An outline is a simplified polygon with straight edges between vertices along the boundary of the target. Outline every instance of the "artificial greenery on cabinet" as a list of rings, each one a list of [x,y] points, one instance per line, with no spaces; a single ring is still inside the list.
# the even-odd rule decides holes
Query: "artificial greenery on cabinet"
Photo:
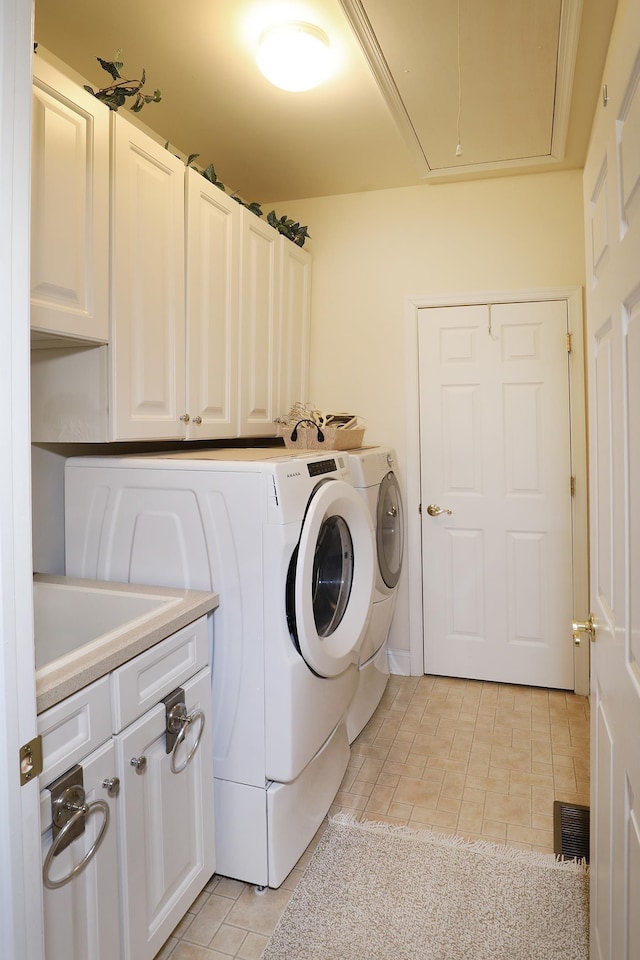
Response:
[[[122,59],[122,47],[116,53],[113,60],[106,60],[100,57],[96,58],[102,69],[106,71],[113,80],[108,86],[95,90],[89,85],[84,86],[85,90],[106,104],[111,110],[116,111],[126,103],[127,99],[135,98],[130,108],[134,112],[140,112],[147,103],[160,102],[162,96],[160,90],[156,89],[153,94],[141,93],[146,81],[146,72],[143,67],[141,79],[134,81],[125,79],[122,74],[124,63]],[[306,239],[310,237],[307,226],[293,220],[284,215],[278,217],[274,209],[267,214],[266,221],[281,234],[302,248]],[[194,168],[213,185],[226,192],[225,184],[218,179],[213,163],[209,163],[205,168],[201,169],[195,165],[195,161],[199,158],[199,154],[189,154],[185,166]],[[256,201],[247,202],[235,192],[230,197],[259,217],[263,216],[261,204]],[[170,149],[168,140],[164,148]]]
[[[156,89],[153,94],[143,94],[142,90],[146,81],[146,72],[143,67],[141,79],[135,81],[124,78],[122,74],[124,64],[121,58],[122,54],[122,47],[116,51],[114,60],[109,61],[100,57],[96,58],[101,67],[109,74],[113,81],[110,85],[95,90],[89,85],[84,85],[85,90],[107,105],[111,110],[116,111],[130,98],[136,98],[129,108],[134,112],[140,112],[145,105],[154,102],[160,102],[162,97],[160,89]]]

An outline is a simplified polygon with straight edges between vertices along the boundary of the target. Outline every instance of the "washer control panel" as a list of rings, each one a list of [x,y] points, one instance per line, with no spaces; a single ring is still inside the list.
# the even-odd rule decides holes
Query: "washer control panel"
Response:
[[[315,477],[331,473],[336,472],[338,468],[335,457],[329,459],[321,460],[308,463],[309,477]]]

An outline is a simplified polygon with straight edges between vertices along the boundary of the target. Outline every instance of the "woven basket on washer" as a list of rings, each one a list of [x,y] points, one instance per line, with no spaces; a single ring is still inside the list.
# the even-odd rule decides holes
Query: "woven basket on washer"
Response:
[[[294,427],[279,426],[279,432],[283,439],[287,448],[304,449],[348,450],[361,447],[365,431],[365,427],[359,427],[348,429],[329,427],[322,428],[320,432],[324,437],[324,441],[318,440],[318,429],[308,425],[304,426],[298,425],[296,429],[297,438],[293,441],[291,437]]]

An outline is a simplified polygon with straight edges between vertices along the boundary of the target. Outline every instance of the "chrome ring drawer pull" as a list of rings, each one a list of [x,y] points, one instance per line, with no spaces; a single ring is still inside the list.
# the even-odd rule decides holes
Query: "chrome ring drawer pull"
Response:
[[[98,849],[105,835],[109,822],[110,814],[108,802],[101,800],[96,800],[89,804],[67,806],[76,810],[57,835],[48,852],[43,865],[43,881],[46,888],[51,889],[57,889],[67,884],[84,869]],[[78,820],[82,817],[88,817],[97,808],[102,809],[104,816],[102,826],[94,842],[81,861],[70,871],[68,875],[57,880],[52,880],[49,876],[49,870],[52,860],[56,853],[58,846],[63,843],[67,835]]]
[[[173,750],[171,754],[170,766],[172,773],[179,774],[185,769],[192,759],[200,743],[205,725],[205,717],[204,713],[201,709],[197,709],[190,714],[181,718],[182,723],[175,742]],[[186,757],[183,763],[178,766],[176,760],[178,750],[185,738],[188,727],[197,720],[201,722],[195,742]]]

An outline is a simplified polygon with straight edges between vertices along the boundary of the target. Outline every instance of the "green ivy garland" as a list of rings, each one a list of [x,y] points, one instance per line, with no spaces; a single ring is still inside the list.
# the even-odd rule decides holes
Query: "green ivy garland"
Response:
[[[114,59],[110,61],[100,57],[96,58],[101,67],[109,74],[114,82],[106,87],[95,90],[90,85],[85,85],[84,89],[107,105],[111,110],[116,111],[123,106],[128,98],[136,97],[130,109],[138,114],[146,104],[161,101],[161,92],[157,88],[151,96],[141,92],[146,80],[146,73],[143,67],[141,80],[133,81],[123,78],[122,47],[116,51]],[[310,237],[307,226],[302,226],[284,215],[279,218],[273,210],[266,215],[267,222],[280,233],[300,247],[304,245],[306,239]],[[189,154],[185,166],[194,168],[213,185],[226,192],[225,185],[217,177],[213,164],[209,164],[202,170],[195,166],[195,161],[199,158],[199,154]],[[259,217],[263,216],[261,204],[255,201],[247,202],[234,192],[233,199]],[[168,140],[165,144],[165,149],[170,149]]]

